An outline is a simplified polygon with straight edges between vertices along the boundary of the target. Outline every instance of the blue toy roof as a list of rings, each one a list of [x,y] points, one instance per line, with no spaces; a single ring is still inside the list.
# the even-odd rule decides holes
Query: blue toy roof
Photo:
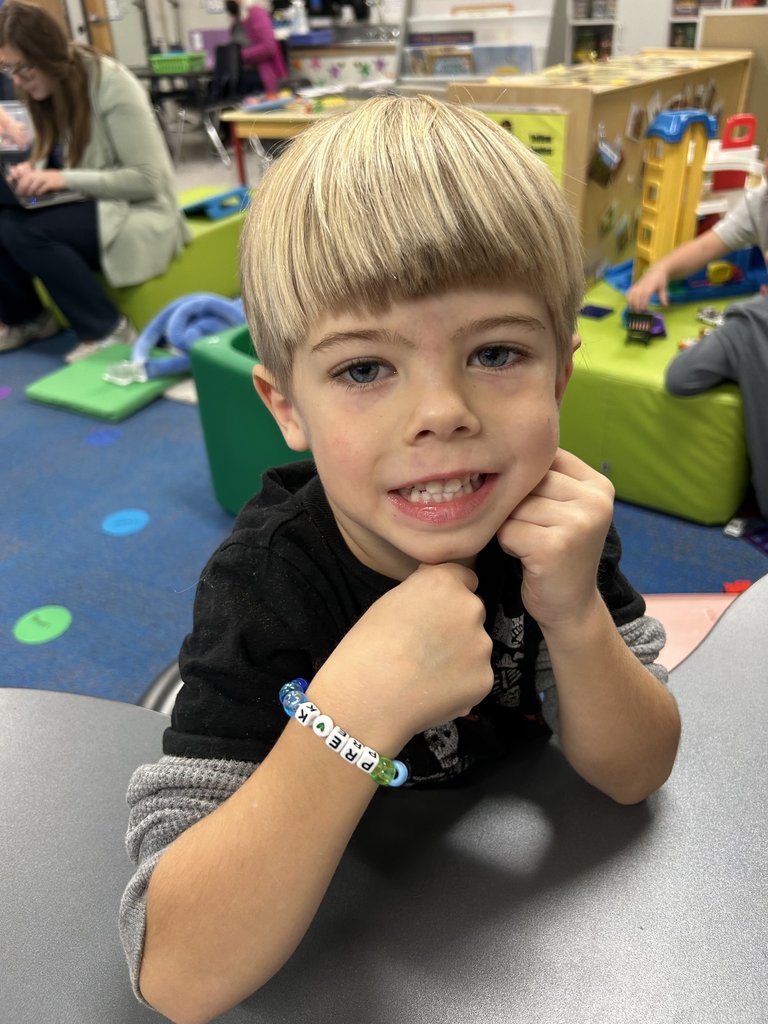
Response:
[[[664,141],[670,143],[680,142],[688,129],[693,124],[700,123],[704,125],[709,139],[717,138],[717,119],[712,115],[701,109],[681,109],[683,110],[665,111],[659,113],[646,131],[646,137],[659,137]]]

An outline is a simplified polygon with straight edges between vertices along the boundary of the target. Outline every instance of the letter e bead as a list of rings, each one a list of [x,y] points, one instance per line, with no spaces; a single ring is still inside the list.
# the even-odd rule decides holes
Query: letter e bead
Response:
[[[339,752],[348,738],[348,733],[342,728],[336,725],[327,736],[325,740],[326,745],[335,752]]]

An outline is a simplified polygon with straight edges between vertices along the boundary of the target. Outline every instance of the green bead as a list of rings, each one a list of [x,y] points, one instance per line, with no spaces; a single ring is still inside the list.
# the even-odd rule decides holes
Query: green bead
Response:
[[[395,778],[396,772],[395,766],[391,760],[385,757],[379,756],[378,763],[371,773],[371,778],[377,783],[381,785],[387,785]]]

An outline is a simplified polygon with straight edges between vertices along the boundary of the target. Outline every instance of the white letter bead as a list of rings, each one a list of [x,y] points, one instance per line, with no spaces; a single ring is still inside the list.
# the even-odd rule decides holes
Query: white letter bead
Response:
[[[356,764],[362,754],[363,746],[361,742],[350,736],[343,747],[339,752],[340,756],[346,760],[351,764]]]
[[[333,751],[338,752],[342,748],[348,737],[348,733],[342,728],[338,726],[335,726],[325,740],[325,742]]]
[[[357,763],[357,767],[370,775],[378,763],[379,757],[378,752],[364,745],[363,750]]]
[[[327,736],[334,728],[334,723],[330,716],[323,714],[319,714],[312,723],[312,729],[315,734],[319,736]]]
[[[319,708],[310,701],[306,701],[298,706],[295,713],[295,718],[298,723],[305,727],[311,725],[320,714]]]

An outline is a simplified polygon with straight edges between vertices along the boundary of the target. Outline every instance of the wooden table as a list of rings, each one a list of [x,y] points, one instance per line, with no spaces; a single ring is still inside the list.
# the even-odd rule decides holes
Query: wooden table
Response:
[[[221,121],[231,125],[235,156],[240,185],[247,185],[247,172],[241,143],[243,139],[256,138],[270,140],[281,140],[294,138],[316,121],[352,107],[355,101],[348,101],[341,104],[337,104],[323,111],[306,113],[297,108],[287,107],[281,110],[254,112],[239,110],[228,111],[222,114]]]

